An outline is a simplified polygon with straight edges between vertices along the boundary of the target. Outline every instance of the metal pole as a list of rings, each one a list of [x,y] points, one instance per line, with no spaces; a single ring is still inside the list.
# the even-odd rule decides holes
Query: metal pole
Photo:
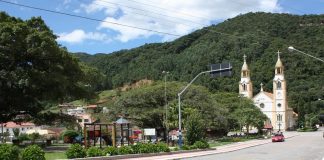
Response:
[[[201,72],[192,79],[188,85],[180,92],[178,94],[178,101],[179,109],[178,107],[179,113],[179,142],[178,140],[179,144],[180,149],[182,146],[182,133],[181,129],[182,131],[181,124],[181,96],[190,85],[201,75],[205,73],[217,72],[227,70],[231,70],[232,68],[232,66],[229,66],[229,68],[218,69],[216,70],[212,70]]]
[[[165,74],[164,77],[164,96],[165,100],[164,98],[165,102],[165,121],[166,137],[166,143],[169,144],[169,140],[168,129],[168,106],[167,99],[167,95],[166,91],[167,93],[166,87],[167,75],[169,72],[162,71],[164,72],[161,72]]]
[[[179,130],[178,128],[179,132],[179,143],[178,141],[180,150],[182,146],[182,138],[181,123],[181,94],[178,94],[178,101],[179,107],[178,105],[179,119]]]

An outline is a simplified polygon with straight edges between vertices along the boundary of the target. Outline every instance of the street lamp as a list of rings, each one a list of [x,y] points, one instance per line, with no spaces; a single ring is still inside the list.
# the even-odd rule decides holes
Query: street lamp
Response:
[[[185,86],[185,87],[182,91],[178,93],[178,102],[179,122],[179,148],[183,147],[182,146],[182,134],[181,127],[182,129],[181,122],[181,96],[190,85],[201,75],[207,73],[219,73],[225,71],[230,71],[232,70],[232,66],[229,64],[231,63],[229,63],[227,68],[222,68],[221,64],[220,67],[220,69],[212,70],[214,69],[208,70],[210,71],[205,71],[201,72],[193,78],[187,86]]]
[[[162,74],[164,74],[164,96],[165,100],[164,98],[165,102],[165,120],[164,124],[165,122],[166,135],[166,139],[167,145],[169,141],[168,142],[169,138],[168,127],[167,121],[168,117],[168,109],[167,96],[166,91],[167,93],[166,87],[167,75],[170,73],[167,71],[163,71]]]
[[[299,50],[294,48],[293,46],[289,46],[288,48],[288,52],[289,50],[291,52],[296,51],[305,55],[316,59],[320,61],[324,62],[324,60],[311,55]]]

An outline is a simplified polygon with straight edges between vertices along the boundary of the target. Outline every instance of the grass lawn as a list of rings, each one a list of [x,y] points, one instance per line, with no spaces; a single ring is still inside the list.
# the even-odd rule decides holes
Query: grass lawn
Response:
[[[65,156],[65,152],[45,152],[45,156],[46,160],[50,160],[61,159],[67,159],[66,154]]]

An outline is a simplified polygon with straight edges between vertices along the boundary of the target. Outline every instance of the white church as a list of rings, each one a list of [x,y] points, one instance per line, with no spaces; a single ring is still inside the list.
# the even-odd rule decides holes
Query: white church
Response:
[[[273,81],[273,93],[266,92],[263,88],[263,84],[261,82],[260,92],[253,97],[253,89],[252,82],[250,78],[250,71],[246,62],[246,57],[244,54],[244,63],[242,67],[241,74],[241,79],[239,83],[239,94],[242,96],[253,100],[254,104],[270,119],[265,123],[265,126],[272,127],[273,130],[287,130],[292,129],[295,125],[297,117],[297,114],[293,112],[292,108],[288,108],[286,81],[284,75],[284,67],[282,62],[280,59],[280,53],[278,50],[278,58],[275,67],[275,73]]]

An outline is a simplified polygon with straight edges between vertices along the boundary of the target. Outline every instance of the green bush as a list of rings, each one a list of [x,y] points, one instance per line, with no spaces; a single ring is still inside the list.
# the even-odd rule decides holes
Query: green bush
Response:
[[[202,119],[202,115],[201,114],[197,112],[194,112],[190,114],[185,124],[185,129],[186,127],[187,131],[185,135],[185,139],[186,139],[188,145],[193,145],[195,142],[200,140],[204,138],[205,136],[205,125]]]
[[[27,147],[22,151],[21,155],[21,159],[24,160],[45,160],[45,153],[39,146],[35,145],[32,145]]]
[[[127,154],[132,154],[133,152],[132,153],[132,148],[129,146],[123,146],[119,148],[118,149],[118,154],[122,155]]]
[[[86,157],[86,150],[79,144],[72,144],[70,148],[68,148],[68,150],[66,152],[67,158],[71,159],[72,158],[82,158]]]
[[[186,145],[184,145],[180,148],[183,150],[190,150],[190,146]]]
[[[104,154],[104,153],[100,148],[96,147],[90,147],[87,151],[87,156],[90,157],[97,157],[105,155]]]
[[[196,141],[194,144],[194,146],[200,149],[205,149],[210,147],[208,143],[205,141]]]
[[[180,148],[176,147],[172,150],[175,151],[179,151],[179,149]]]
[[[19,152],[20,152],[18,148],[18,147],[6,144],[1,144],[0,147],[0,160],[14,160],[19,158]]]
[[[18,140],[21,142],[25,140],[31,140],[29,136],[27,136],[29,135],[25,133],[21,133],[18,137]]]
[[[64,131],[61,135],[62,140],[65,136],[66,137],[70,140],[71,140],[78,136],[80,134],[76,131],[72,130],[68,130]]]
[[[167,144],[163,143],[157,143],[159,144],[155,144],[156,148],[157,148],[156,151],[159,152],[170,152],[170,149]]]
[[[105,148],[104,151],[103,151],[105,155],[110,155],[110,156],[114,155],[118,155],[118,149],[115,147],[110,146],[110,147]]]

